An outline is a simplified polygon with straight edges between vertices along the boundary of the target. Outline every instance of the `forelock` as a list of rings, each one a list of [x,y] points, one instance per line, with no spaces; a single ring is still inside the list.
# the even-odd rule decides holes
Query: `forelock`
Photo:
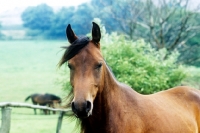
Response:
[[[88,44],[89,44],[90,39],[88,38],[90,37],[80,37],[74,41],[71,45],[63,47],[63,48],[67,50],[65,52],[59,63],[59,66],[61,66],[66,62],[72,58],[78,53],[79,53],[79,51],[83,48]]]

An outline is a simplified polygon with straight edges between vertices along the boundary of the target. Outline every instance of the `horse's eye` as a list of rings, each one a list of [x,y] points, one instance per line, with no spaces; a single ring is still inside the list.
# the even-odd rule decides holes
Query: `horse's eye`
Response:
[[[96,67],[96,69],[97,69],[101,68],[102,64],[103,63],[99,63]]]
[[[71,69],[72,69],[72,67],[69,63],[68,65],[68,68]]]

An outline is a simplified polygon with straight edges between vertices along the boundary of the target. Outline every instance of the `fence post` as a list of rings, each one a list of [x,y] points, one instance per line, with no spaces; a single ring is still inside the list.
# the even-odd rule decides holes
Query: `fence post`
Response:
[[[60,132],[62,123],[63,116],[65,112],[61,111],[58,118],[57,126],[56,133],[62,133]]]
[[[2,107],[2,117],[1,115],[2,119],[0,131],[0,133],[9,133],[10,129],[11,119],[11,108],[7,107]]]

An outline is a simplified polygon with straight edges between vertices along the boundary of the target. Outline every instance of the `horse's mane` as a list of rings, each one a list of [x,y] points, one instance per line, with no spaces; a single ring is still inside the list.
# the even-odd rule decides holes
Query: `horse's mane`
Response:
[[[89,38],[87,37],[80,37],[76,39],[71,45],[62,47],[62,48],[66,49],[66,50],[64,54],[59,63],[59,66],[61,66],[66,62],[76,55],[79,51],[89,43]]]

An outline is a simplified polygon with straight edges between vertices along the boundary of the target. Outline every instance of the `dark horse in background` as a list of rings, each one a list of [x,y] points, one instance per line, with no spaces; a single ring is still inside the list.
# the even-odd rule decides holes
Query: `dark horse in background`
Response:
[[[61,98],[53,94],[45,93],[47,94],[41,94],[35,93],[37,94],[32,94],[28,96],[25,100],[26,101],[31,98],[33,104],[36,105],[46,106],[54,108],[56,104],[61,104]],[[50,111],[44,110],[44,113],[47,114],[47,113],[50,114]],[[36,114],[36,109],[34,109],[34,113]]]
[[[69,24],[66,30],[68,40],[70,44],[66,49],[65,53],[59,63],[60,66],[66,62],[68,62],[68,66],[70,70],[70,81],[72,88],[69,99],[69,105],[72,109],[76,117],[80,120],[81,128],[81,133],[200,133],[200,91],[187,86],[179,86],[163,91],[154,94],[146,95],[139,94],[130,87],[118,81],[112,73],[104,59],[100,49],[100,41],[101,35],[99,26],[95,23],[93,23],[92,34],[92,38],[90,39],[86,37],[77,37]]]

